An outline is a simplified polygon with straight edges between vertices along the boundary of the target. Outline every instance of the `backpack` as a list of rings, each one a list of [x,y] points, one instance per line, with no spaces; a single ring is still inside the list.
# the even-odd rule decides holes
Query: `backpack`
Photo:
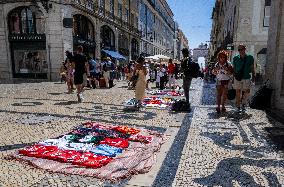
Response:
[[[91,70],[91,71],[95,69],[93,68],[95,68],[91,62],[89,62],[89,70]]]
[[[199,64],[197,63],[192,61],[190,57],[186,62],[183,63],[185,63],[184,66],[184,72],[185,76],[189,76],[195,78],[199,77],[201,75],[200,68]]]
[[[188,103],[184,100],[179,100],[175,101],[172,105],[171,110],[177,112],[185,112],[185,111],[187,112],[191,110],[190,108],[190,104]]]

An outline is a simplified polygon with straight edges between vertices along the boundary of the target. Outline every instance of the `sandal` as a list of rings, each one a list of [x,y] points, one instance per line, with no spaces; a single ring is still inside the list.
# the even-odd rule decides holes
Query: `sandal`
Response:
[[[222,112],[226,112],[226,108],[222,108]]]

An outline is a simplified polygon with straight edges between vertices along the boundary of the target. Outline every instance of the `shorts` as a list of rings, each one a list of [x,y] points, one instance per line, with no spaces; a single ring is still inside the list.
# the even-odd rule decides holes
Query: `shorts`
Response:
[[[74,77],[74,83],[75,85],[79,85],[83,84],[83,74],[75,74]]]
[[[233,87],[237,90],[250,90],[251,86],[251,80],[249,79],[242,79],[241,81],[237,81],[235,78],[234,81]]]
[[[99,80],[100,80],[101,76],[102,78],[101,73],[96,73],[95,76],[96,79]]]
[[[90,74],[92,79],[100,80],[99,79],[101,78],[101,74],[99,73],[91,72]]]
[[[216,86],[220,86],[226,88],[228,88],[228,83],[229,85],[230,80],[218,80],[217,78],[216,85]]]

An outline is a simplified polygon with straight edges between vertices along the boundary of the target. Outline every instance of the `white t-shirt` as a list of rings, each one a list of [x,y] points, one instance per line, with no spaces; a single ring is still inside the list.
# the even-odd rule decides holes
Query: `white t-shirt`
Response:
[[[225,69],[225,68],[229,66],[228,62],[222,65],[218,63],[215,65],[215,69],[216,67],[218,72],[216,76],[217,80],[229,80],[230,78],[230,77],[227,73]]]

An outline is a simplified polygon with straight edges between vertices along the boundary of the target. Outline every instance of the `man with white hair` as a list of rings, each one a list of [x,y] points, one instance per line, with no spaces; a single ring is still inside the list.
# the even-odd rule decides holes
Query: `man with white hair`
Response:
[[[254,83],[255,77],[254,59],[252,55],[250,55],[246,54],[246,47],[243,43],[238,46],[239,55],[237,55],[233,58],[234,78],[234,86],[236,90],[236,106],[239,113],[241,110],[241,103],[242,105],[242,110],[244,111],[245,109],[250,91],[251,85],[251,81],[253,81]]]

